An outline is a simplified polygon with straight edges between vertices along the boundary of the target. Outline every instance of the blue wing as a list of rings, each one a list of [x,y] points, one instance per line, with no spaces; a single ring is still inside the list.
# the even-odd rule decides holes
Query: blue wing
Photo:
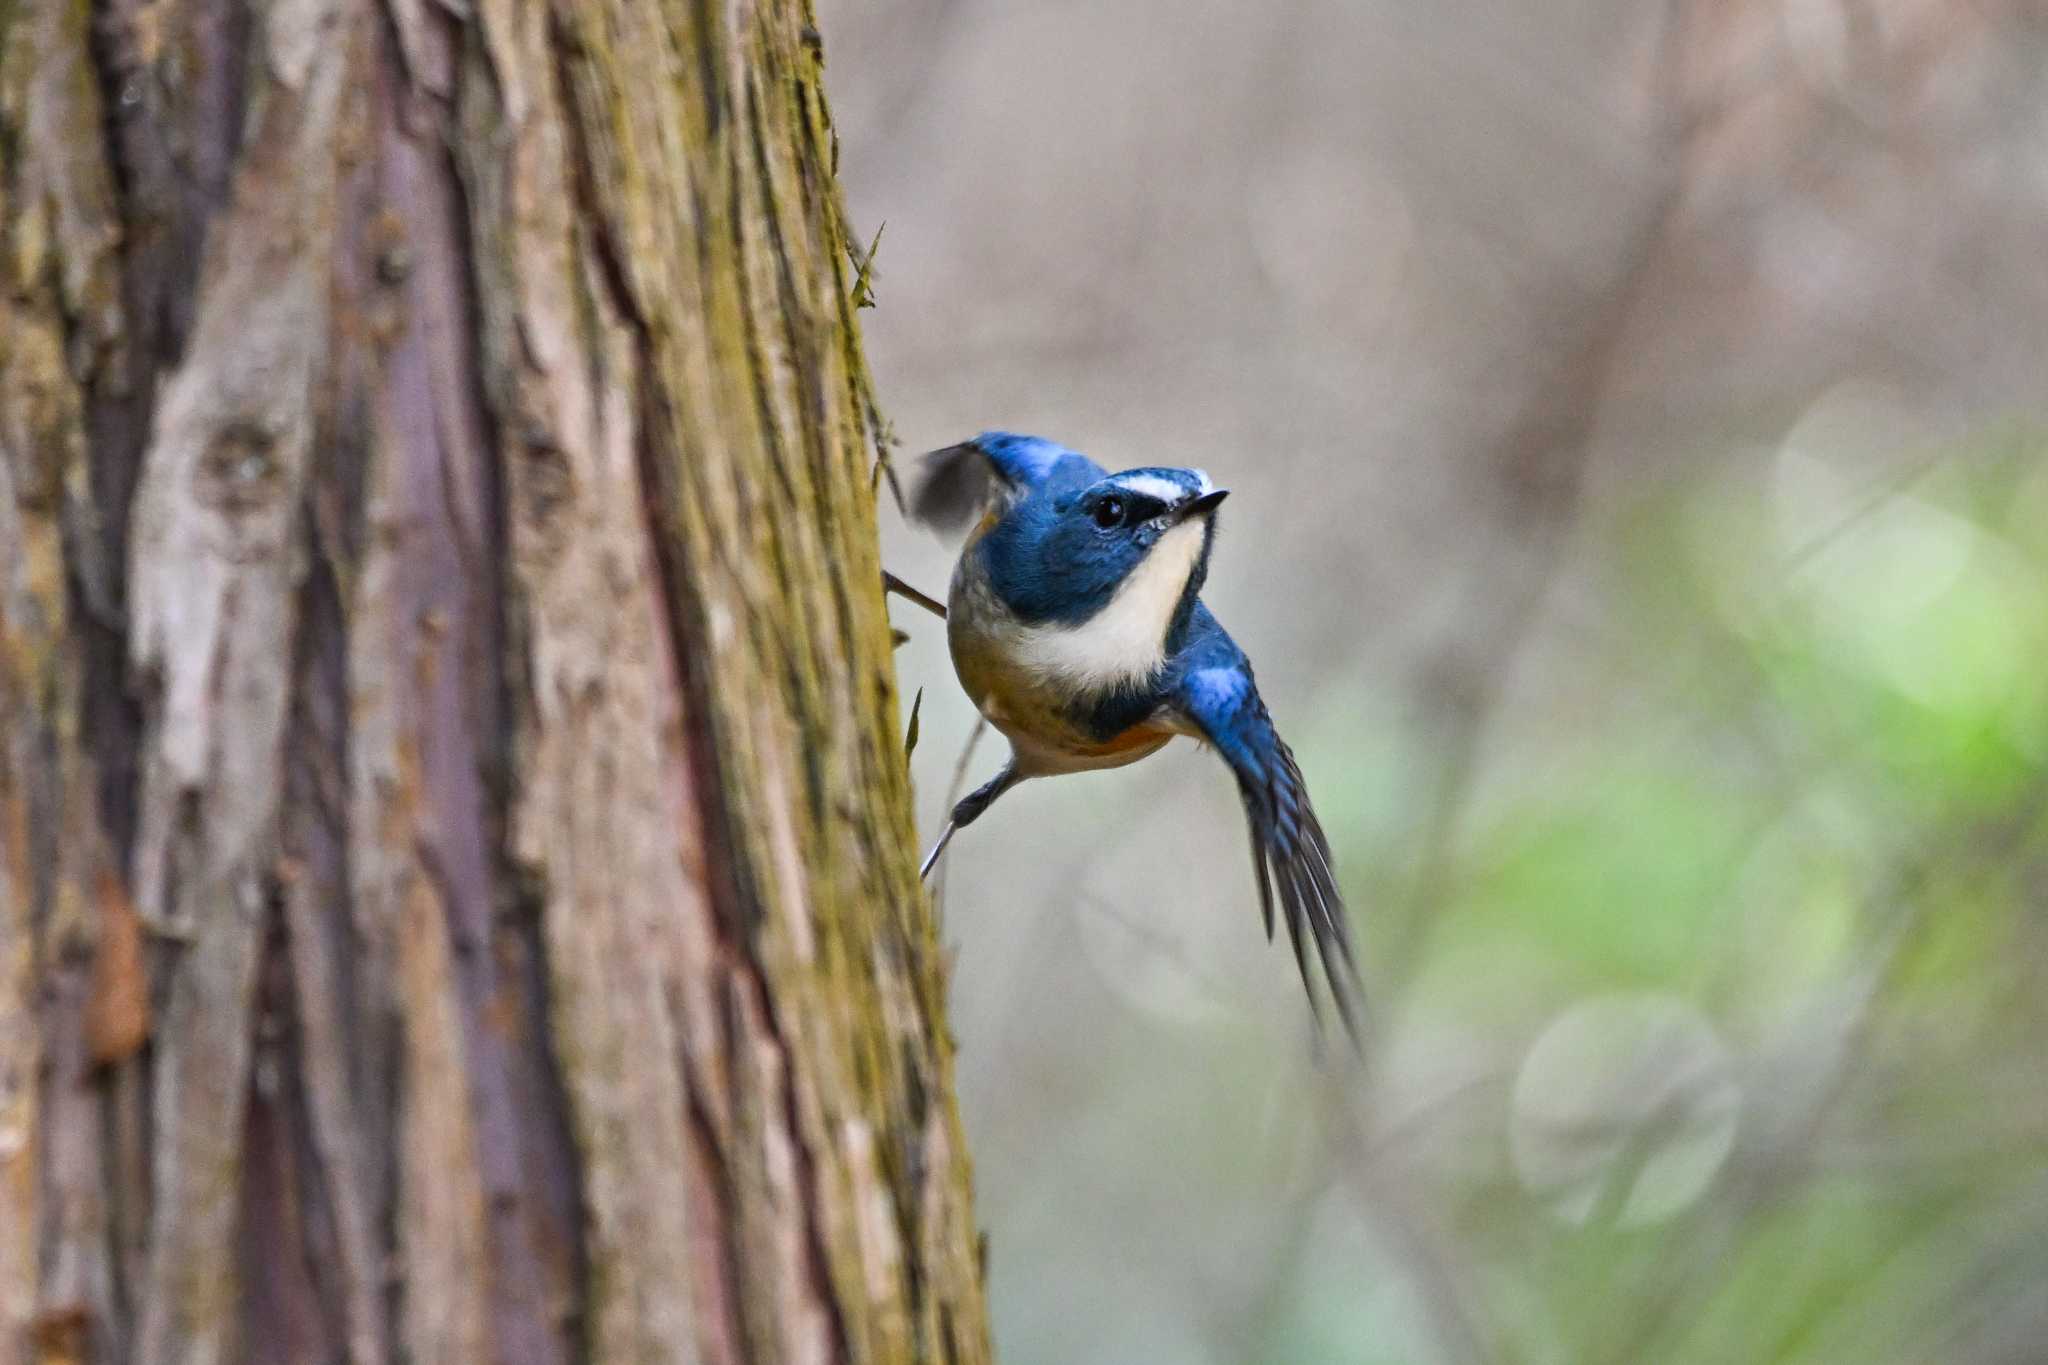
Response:
[[[1361,989],[1351,943],[1347,912],[1335,881],[1328,842],[1313,811],[1302,774],[1287,744],[1281,739],[1256,688],[1249,662],[1205,608],[1198,607],[1171,683],[1173,707],[1206,738],[1235,774],[1247,817],[1255,874],[1268,938],[1272,937],[1276,893],[1311,1007],[1317,1009],[1317,994],[1308,960],[1306,941],[1312,937],[1336,1009],[1354,1040],[1359,1039]]]
[[[1029,492],[1057,480],[1085,484],[1104,477],[1104,471],[1084,456],[1038,437],[995,431],[985,432],[971,440],[924,456],[918,484],[911,498],[912,516],[941,530],[957,530],[975,516],[998,491]]]

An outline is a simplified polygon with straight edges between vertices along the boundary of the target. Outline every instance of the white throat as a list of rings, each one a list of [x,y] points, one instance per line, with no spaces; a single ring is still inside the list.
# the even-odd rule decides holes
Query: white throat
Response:
[[[1164,663],[1167,628],[1204,547],[1208,519],[1197,515],[1169,528],[1119,587],[1107,605],[1088,620],[1073,627],[1053,624],[1025,628],[1016,646],[1017,662],[1044,680],[1090,691],[1139,681],[1156,672]]]

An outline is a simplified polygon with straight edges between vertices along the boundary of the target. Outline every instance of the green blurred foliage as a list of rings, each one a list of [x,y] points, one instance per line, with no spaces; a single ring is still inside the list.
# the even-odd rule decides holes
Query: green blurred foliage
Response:
[[[1298,1362],[1964,1362],[2048,1359],[2048,631],[2048,435],[2021,426],[1907,456],[1888,477],[1790,441],[1631,510],[1595,539],[1617,704],[1580,732],[1550,742],[1524,782],[1493,781],[1437,880],[1445,896],[1377,910],[1370,939],[1413,945],[1382,992],[1397,999],[1390,1058],[1362,1108],[1403,1197],[1340,1187],[1303,1226],[1249,1359]],[[1372,777],[1328,802],[1343,846],[1390,848],[1386,805]],[[1739,1096],[1731,1143],[1709,1131],[1712,1094]],[[1530,1058],[1576,1031],[1539,1076]],[[1439,1084],[1452,1052],[1466,1070]]]

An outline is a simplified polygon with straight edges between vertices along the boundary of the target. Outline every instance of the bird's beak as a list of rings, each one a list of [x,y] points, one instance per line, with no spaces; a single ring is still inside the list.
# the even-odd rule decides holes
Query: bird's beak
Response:
[[[1215,489],[1190,500],[1179,507],[1175,519],[1179,521],[1209,514],[1229,495],[1229,489]]]

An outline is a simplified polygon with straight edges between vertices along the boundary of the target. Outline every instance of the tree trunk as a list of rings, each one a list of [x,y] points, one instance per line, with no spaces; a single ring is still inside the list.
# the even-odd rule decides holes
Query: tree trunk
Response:
[[[0,1362],[985,1361],[989,1352],[933,924],[919,886],[874,528],[867,402],[816,33],[803,1],[559,0],[0,0]]]

